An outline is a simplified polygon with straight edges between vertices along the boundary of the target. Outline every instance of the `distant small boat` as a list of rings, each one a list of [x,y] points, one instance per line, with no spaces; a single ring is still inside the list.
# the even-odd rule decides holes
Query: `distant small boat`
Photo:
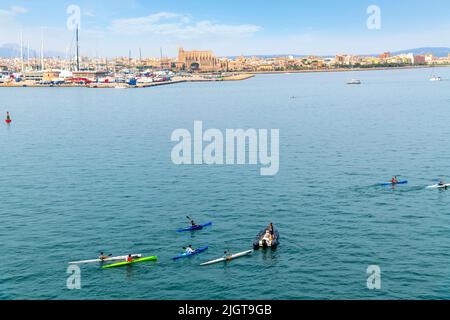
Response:
[[[362,84],[361,80],[355,79],[353,79],[349,81],[346,83],[349,85],[358,85]]]
[[[125,86],[116,86],[113,88],[118,89],[126,89],[129,87]]]
[[[437,76],[432,76],[430,79],[430,81],[434,81],[432,82],[438,81],[442,81],[442,78]]]

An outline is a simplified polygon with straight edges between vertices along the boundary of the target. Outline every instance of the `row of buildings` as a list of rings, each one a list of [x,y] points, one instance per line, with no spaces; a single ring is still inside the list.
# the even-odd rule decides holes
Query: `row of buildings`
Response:
[[[112,59],[82,57],[79,71],[72,59],[49,58],[25,61],[19,58],[5,59],[0,58],[0,81],[6,77],[19,73],[23,79],[30,81],[48,81],[52,79],[64,78],[87,79],[93,82],[112,74],[131,75],[150,73],[157,71],[173,72],[179,74],[206,73],[243,72],[269,72],[299,70],[325,70],[347,68],[389,67],[415,65],[450,65],[450,53],[445,57],[436,57],[431,54],[417,55],[412,53],[396,55],[387,52],[377,56],[364,56],[340,54],[333,57],[305,56],[274,56],[266,57],[256,56],[250,57],[242,56],[233,58],[221,57],[216,57],[212,51],[186,51],[180,47],[177,58],[160,58],[134,59],[121,57]]]

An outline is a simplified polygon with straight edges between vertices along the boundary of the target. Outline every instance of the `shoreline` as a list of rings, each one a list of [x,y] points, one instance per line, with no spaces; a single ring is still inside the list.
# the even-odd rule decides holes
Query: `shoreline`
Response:
[[[243,81],[255,77],[255,75],[247,73],[241,73],[214,78],[205,78],[209,75],[200,76],[195,74],[191,77],[174,77],[172,81],[145,83],[139,83],[134,86],[129,85],[125,83],[92,83],[83,85],[74,83],[60,84],[59,85],[53,84],[41,84],[30,82],[17,82],[1,83],[0,88],[41,88],[45,87],[58,88],[78,88],[101,89],[139,89],[159,86],[190,82],[211,82],[234,81]]]
[[[425,69],[442,68],[450,68],[450,65],[437,65],[435,66],[415,66],[393,67],[355,68],[349,69],[347,68],[331,69],[299,70],[277,71],[264,71],[242,72],[232,74],[219,77],[209,74],[194,74],[189,77],[174,77],[172,81],[145,83],[138,83],[137,85],[133,86],[123,83],[94,83],[83,85],[74,83],[60,84],[41,84],[30,82],[16,82],[0,83],[0,88],[41,88],[45,87],[60,88],[78,88],[101,89],[139,89],[159,86],[191,82],[212,82],[235,81],[244,81],[252,78],[258,75],[298,74],[307,73],[334,73],[353,72],[376,71],[403,70]]]
[[[262,74],[283,74],[306,73],[322,73],[345,72],[352,72],[375,71],[401,70],[420,69],[446,68],[450,68],[450,65],[436,65],[434,66],[415,66],[393,67],[385,67],[363,68],[349,68],[327,69],[301,70],[272,71],[260,71],[249,72],[247,73],[257,75]]]

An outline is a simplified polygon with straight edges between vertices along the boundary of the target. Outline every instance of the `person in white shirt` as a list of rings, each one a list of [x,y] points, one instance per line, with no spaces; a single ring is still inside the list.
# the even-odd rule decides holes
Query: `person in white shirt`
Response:
[[[271,234],[269,230],[266,230],[265,234],[264,235],[260,241],[260,246],[261,246],[265,243],[269,246],[271,246],[273,240],[273,236]]]
[[[191,254],[195,252],[195,251],[192,247],[192,245],[189,245],[186,249],[186,253],[189,254]]]

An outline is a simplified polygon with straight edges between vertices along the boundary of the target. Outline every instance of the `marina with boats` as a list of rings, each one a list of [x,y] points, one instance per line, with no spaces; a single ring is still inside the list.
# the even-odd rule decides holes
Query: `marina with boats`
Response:
[[[16,55],[8,58],[0,58],[0,87],[74,87],[126,89],[131,88],[144,88],[185,82],[224,81],[237,81],[249,79],[259,74],[337,72],[379,70],[391,70],[415,68],[432,68],[431,81],[441,81],[444,79],[434,74],[436,68],[450,66],[450,48],[447,56],[436,56],[432,53],[417,54],[411,53],[393,54],[386,52],[377,57],[339,54],[333,56],[260,56],[216,57],[212,51],[198,50],[187,51],[182,48],[178,48],[178,56],[174,58],[164,57],[162,47],[160,58],[144,58],[140,47],[138,57],[134,57],[130,48],[127,57],[110,58],[95,56],[82,56],[80,48],[80,34],[78,25],[74,31],[75,44],[71,52],[66,52],[66,58],[51,56],[44,51],[44,33],[40,50],[31,50],[28,44],[25,49],[22,31],[20,35],[20,45],[16,49]],[[346,84],[361,84],[361,80],[353,79]],[[34,59],[31,55],[30,50],[34,51]]]

